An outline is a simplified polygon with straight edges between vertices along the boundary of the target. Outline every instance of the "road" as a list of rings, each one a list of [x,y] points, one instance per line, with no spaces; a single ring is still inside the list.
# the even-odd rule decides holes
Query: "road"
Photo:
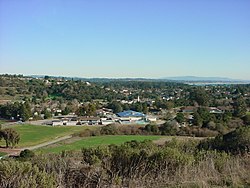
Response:
[[[0,152],[9,153],[6,155],[1,157],[3,158],[9,156],[17,156],[21,153],[20,152],[26,149],[33,150],[41,148],[49,145],[54,144],[61,141],[69,139],[73,138],[72,137],[72,135],[70,135],[66,136],[60,137],[50,141],[46,142],[33,146],[22,148],[9,149],[7,148],[0,148]]]
[[[72,138],[72,135],[67,135],[69,136],[60,137],[51,141],[46,142],[33,146],[22,148],[20,148],[20,150],[24,150],[26,149],[33,150],[38,149],[42,147],[48,146],[49,145],[54,144],[58,142]]]

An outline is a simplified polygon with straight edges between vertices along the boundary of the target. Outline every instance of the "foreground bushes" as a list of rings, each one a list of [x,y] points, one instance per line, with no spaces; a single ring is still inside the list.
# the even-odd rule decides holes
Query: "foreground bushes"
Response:
[[[22,162],[11,160],[7,161],[1,161],[0,164],[0,187],[4,188],[5,187],[21,188],[34,187],[48,188],[57,186],[56,185],[56,176],[52,173],[47,173],[45,169],[43,170],[40,169],[35,165],[29,162]]]
[[[244,127],[237,128],[235,131],[233,131],[224,135],[218,136],[214,139],[212,139],[206,140],[201,142],[198,147],[201,149],[206,149],[206,150],[210,149],[224,151],[229,152],[235,154],[242,154],[249,153],[250,151],[250,127],[248,126]]]
[[[105,187],[182,187],[245,187],[250,186],[250,158],[246,155],[239,155],[233,152],[227,151],[219,151],[201,144],[197,141],[186,141],[184,142],[174,139],[159,147],[150,141],[139,142],[133,141],[125,143],[119,146],[113,145],[94,148],[83,148],[81,152],[64,152],[60,155],[56,154],[39,155],[27,157],[25,162],[11,159],[0,161],[0,187],[6,188],[13,187],[54,187],[67,188],[84,187],[88,188]],[[242,130],[238,130],[236,135],[241,135]]]
[[[54,154],[42,155],[37,155],[27,150],[23,151],[19,159],[9,159],[0,161],[0,187],[7,188],[11,187],[15,188],[38,187],[50,188],[58,187],[63,188],[84,187],[88,188],[101,187],[246,187],[250,186],[250,158],[248,154],[250,151],[250,127],[241,127],[232,132],[204,141],[188,141],[182,142],[175,139],[159,147],[150,141],[139,142],[135,141],[128,142],[119,146],[113,145],[103,147],[91,148],[83,148],[81,152],[64,152],[59,155]],[[124,128],[112,125],[101,128],[100,134],[133,133],[137,135],[138,131],[154,132],[158,135],[160,130],[151,125],[143,129],[132,126]],[[89,136],[98,133],[89,131]]]

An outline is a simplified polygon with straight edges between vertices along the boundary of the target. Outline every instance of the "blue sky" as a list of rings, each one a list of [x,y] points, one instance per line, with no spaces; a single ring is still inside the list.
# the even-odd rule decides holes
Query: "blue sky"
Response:
[[[233,0],[131,0],[45,0],[0,0],[0,73],[40,74],[69,76],[92,77],[137,77],[154,78],[189,75],[200,76],[217,76],[244,79],[250,79],[250,0],[244,0],[237,1]]]

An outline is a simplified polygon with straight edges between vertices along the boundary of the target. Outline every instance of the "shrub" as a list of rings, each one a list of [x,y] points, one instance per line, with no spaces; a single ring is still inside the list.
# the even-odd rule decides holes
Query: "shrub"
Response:
[[[203,149],[207,150],[212,149],[220,150],[230,152],[234,154],[236,154],[241,153],[241,154],[250,152],[250,127],[241,127],[237,129],[222,136],[217,136],[216,138],[203,141],[199,144],[198,149]]]
[[[148,133],[155,134],[159,134],[159,129],[157,125],[155,124],[149,124],[145,126],[144,130]]]
[[[22,151],[21,152],[19,157],[22,158],[26,159],[24,158],[28,159],[26,158],[31,158],[35,156],[35,153],[33,151],[26,149]]]
[[[15,188],[20,187],[20,188],[29,187],[56,187],[56,183],[54,175],[46,173],[44,170],[40,170],[36,165],[33,165],[29,162],[24,162],[16,161],[10,160],[12,161],[0,161],[0,187],[3,188],[7,188],[11,187]]]
[[[116,135],[118,132],[118,130],[116,126],[112,124],[102,127],[100,131],[101,135]]]
[[[246,125],[250,125],[250,114],[247,114],[247,115],[243,117],[244,124]]]

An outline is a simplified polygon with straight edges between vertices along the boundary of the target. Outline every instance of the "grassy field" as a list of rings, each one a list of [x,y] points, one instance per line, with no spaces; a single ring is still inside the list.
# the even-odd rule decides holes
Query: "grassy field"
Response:
[[[17,147],[31,146],[35,145],[61,137],[82,131],[86,129],[95,128],[93,127],[89,127],[81,126],[83,127],[77,126],[67,126],[69,127],[63,126],[53,127],[49,126],[45,126],[27,125],[18,125],[10,127],[14,129],[20,134],[20,141]],[[5,142],[2,140],[0,143],[1,147],[5,145]]]
[[[4,120],[0,120],[0,124],[3,124],[9,121]]]
[[[0,152],[0,157],[6,155],[6,153],[2,152]]]
[[[104,145],[114,144],[119,145],[125,142],[133,140],[141,141],[146,140],[156,140],[162,138],[162,136],[152,136],[134,135],[117,135],[113,136],[105,136],[87,137],[82,139],[68,144],[64,142],[58,143],[57,146],[53,147],[50,146],[42,149],[39,149],[38,152],[47,153],[53,152],[54,153],[61,153],[59,152],[66,150],[64,151],[75,150],[79,150],[84,147],[94,147]]]

